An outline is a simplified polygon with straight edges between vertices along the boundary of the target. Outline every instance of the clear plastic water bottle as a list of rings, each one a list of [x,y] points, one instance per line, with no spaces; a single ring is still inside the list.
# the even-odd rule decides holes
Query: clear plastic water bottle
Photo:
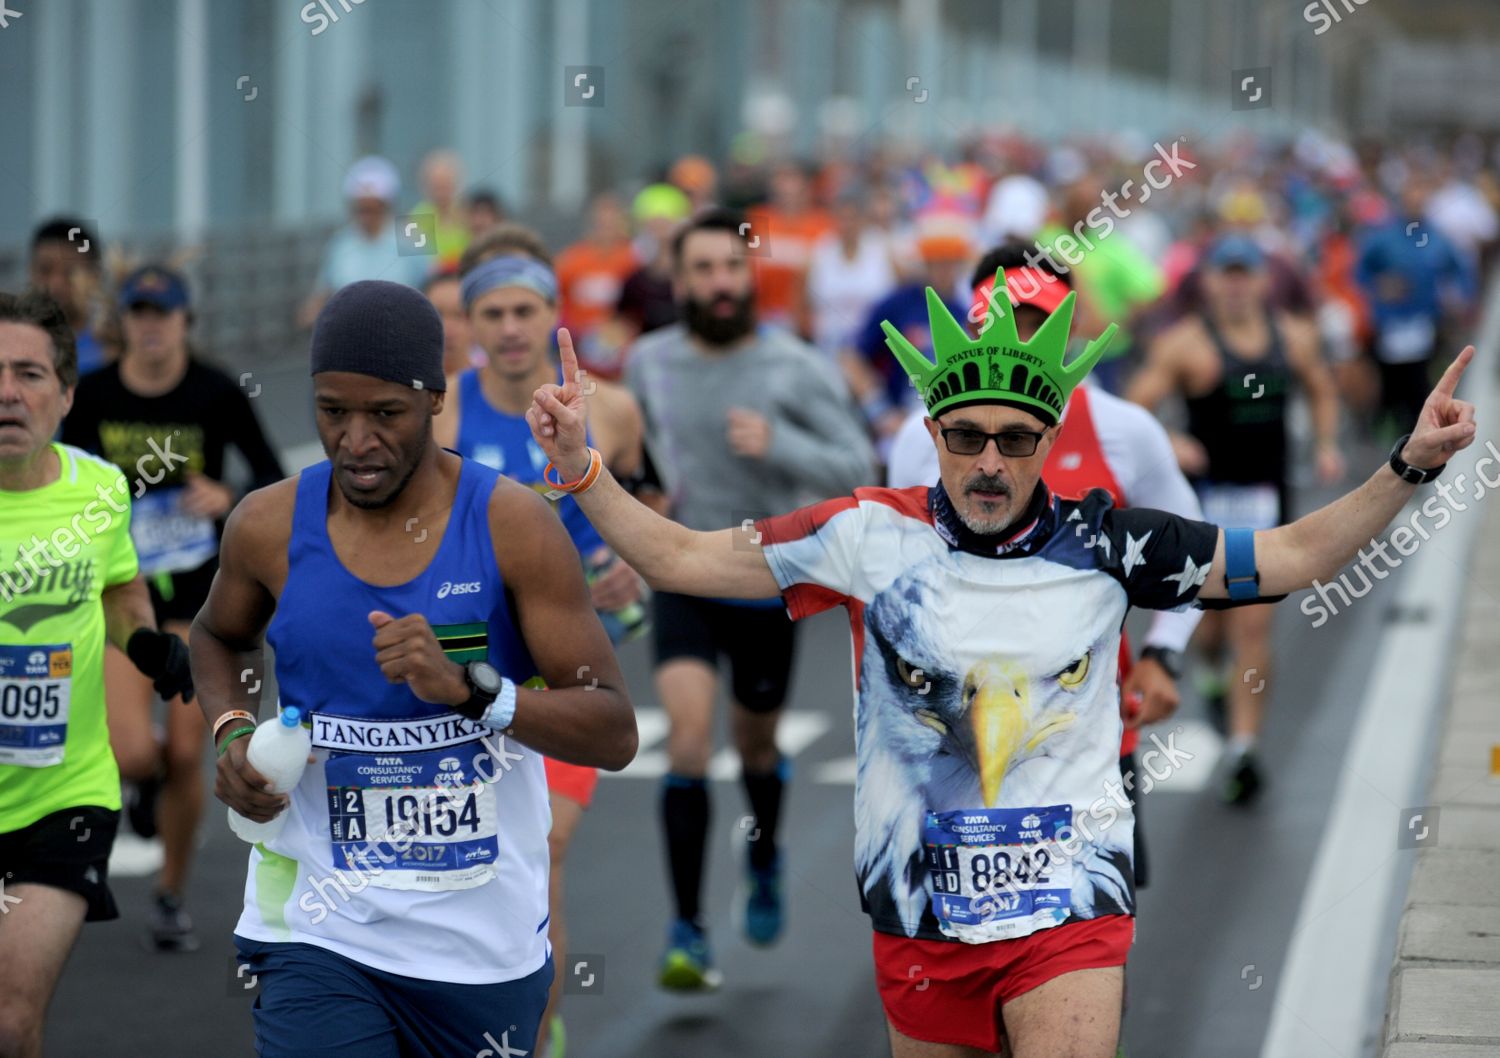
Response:
[[[251,737],[247,753],[248,762],[272,784],[275,793],[284,794],[293,790],[301,780],[311,748],[311,733],[301,726],[301,710],[292,705],[282,710],[276,720],[260,725]],[[269,841],[278,836],[285,824],[288,812],[284,809],[268,822],[262,823],[250,820],[230,808],[227,813],[230,829],[245,842],[254,843]]]
[[[617,645],[639,637],[650,629],[650,616],[644,603],[649,596],[649,588],[642,584],[642,599],[615,611],[596,611],[612,643]],[[617,556],[611,555],[601,560],[587,564],[586,581],[591,584],[610,569],[616,562],[621,561]]]

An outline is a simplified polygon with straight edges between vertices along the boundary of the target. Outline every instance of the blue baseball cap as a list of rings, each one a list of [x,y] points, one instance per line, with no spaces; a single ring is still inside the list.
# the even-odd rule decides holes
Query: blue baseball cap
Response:
[[[189,298],[185,279],[178,273],[161,265],[147,265],[131,273],[120,286],[117,301],[122,312],[137,304],[148,304],[164,312],[188,308]]]
[[[1265,265],[1265,253],[1251,237],[1236,233],[1223,236],[1214,243],[1207,256],[1206,261],[1209,267],[1215,269],[1242,268],[1250,270],[1258,270]]]

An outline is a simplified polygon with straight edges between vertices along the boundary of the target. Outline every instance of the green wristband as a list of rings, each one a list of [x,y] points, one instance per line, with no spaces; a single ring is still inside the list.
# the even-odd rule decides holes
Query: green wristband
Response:
[[[217,752],[218,757],[222,758],[231,743],[236,739],[244,735],[253,733],[257,728],[252,725],[247,725],[234,729],[221,744]]]

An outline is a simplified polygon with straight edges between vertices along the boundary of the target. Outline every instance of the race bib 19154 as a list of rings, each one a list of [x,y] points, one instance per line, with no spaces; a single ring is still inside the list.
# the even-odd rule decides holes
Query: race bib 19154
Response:
[[[483,743],[477,740],[432,750],[383,754],[332,752],[325,763],[333,862],[336,869],[362,871],[377,888],[441,891],[470,888],[491,880],[498,857],[497,809],[493,789],[476,770],[475,759],[489,756]]]

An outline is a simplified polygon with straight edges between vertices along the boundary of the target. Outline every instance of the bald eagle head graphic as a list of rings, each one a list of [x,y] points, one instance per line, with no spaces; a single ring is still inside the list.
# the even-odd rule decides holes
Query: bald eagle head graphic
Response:
[[[1054,584],[977,583],[961,574],[952,556],[935,556],[911,567],[867,605],[859,681],[856,867],[867,898],[885,886],[908,933],[914,935],[932,893],[923,862],[923,829],[927,811],[1038,806],[1075,801],[1077,760],[1114,761],[1120,737],[1116,692],[1119,603],[1107,596],[1114,588],[1101,578],[1078,577],[1061,590]],[[1123,825],[1085,845],[1074,862],[1072,904],[1079,910],[1091,907],[1101,892],[1128,906],[1129,832]],[[1072,787],[1063,779],[1070,761],[1075,771]]]

